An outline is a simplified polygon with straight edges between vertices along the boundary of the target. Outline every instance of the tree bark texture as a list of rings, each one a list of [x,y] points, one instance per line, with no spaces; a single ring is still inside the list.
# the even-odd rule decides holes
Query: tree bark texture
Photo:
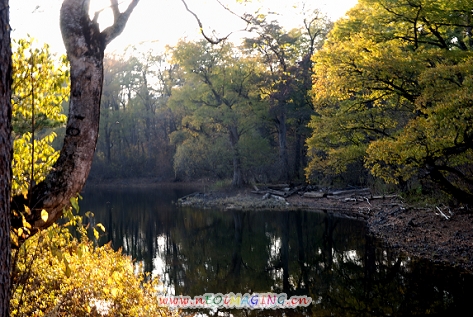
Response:
[[[10,267],[11,255],[10,232],[10,205],[12,172],[11,168],[12,154],[13,147],[11,134],[12,128],[11,122],[12,110],[11,100],[12,68],[12,61],[10,39],[9,12],[9,0],[0,0],[0,317],[4,317],[9,316],[10,302]]]
[[[103,65],[104,51],[108,43],[114,38],[119,35],[125,26],[129,16],[139,0],[133,0],[126,11],[121,14],[118,10],[118,0],[111,0],[111,7],[114,14],[114,24],[101,32],[97,22],[98,12],[92,20],[88,13],[90,0],[64,0],[60,14],[60,24],[64,42],[70,64],[70,78],[71,84],[69,114],[66,129],[66,134],[60,156],[53,169],[44,181],[33,187],[26,198],[22,196],[14,197],[12,207],[15,211],[12,220],[13,227],[22,227],[20,213],[24,214],[25,218],[34,227],[33,232],[49,227],[62,215],[63,208],[69,204],[70,199],[78,194],[84,185],[90,170],[98,136],[100,113],[100,105],[103,82]],[[48,213],[48,219],[45,223],[41,218],[41,212],[44,208]],[[24,205],[30,207],[31,213],[24,213]]]
[[[238,147],[239,135],[238,130],[236,126],[231,126],[230,125],[229,130],[230,141],[232,149],[233,172],[232,186],[235,187],[240,187],[243,183],[242,175],[241,160]]]
[[[278,125],[279,152],[280,175],[279,180],[282,181],[289,181],[291,177],[289,171],[289,161],[287,147],[287,134],[286,115],[285,110],[282,105],[282,113],[277,117]]]

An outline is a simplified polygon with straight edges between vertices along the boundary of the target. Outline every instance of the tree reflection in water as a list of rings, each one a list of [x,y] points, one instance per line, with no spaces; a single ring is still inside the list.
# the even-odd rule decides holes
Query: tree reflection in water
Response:
[[[112,241],[114,248],[120,248],[143,265],[145,270],[160,274],[167,290],[174,295],[196,296],[206,293],[264,293],[268,292],[310,296],[316,304],[294,310],[224,311],[223,315],[247,316],[401,316],[459,314],[466,309],[473,292],[473,277],[453,269],[402,257],[392,250],[380,247],[376,240],[368,236],[363,223],[320,212],[290,211],[219,211],[179,208],[170,202],[188,193],[179,189],[157,187],[132,191],[104,190],[85,191],[81,207],[83,211],[90,210],[95,213],[95,221],[103,223],[108,230],[102,238],[102,243]]]

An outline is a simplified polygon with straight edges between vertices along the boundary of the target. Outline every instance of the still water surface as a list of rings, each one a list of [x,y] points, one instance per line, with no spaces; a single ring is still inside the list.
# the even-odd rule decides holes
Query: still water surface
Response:
[[[310,296],[315,303],[306,308],[279,310],[224,312],[240,316],[420,316],[426,315],[449,316],[468,316],[471,309],[470,303],[473,297],[473,277],[455,270],[400,256],[388,249],[380,247],[376,241],[368,236],[363,223],[322,213],[302,211],[293,212],[269,211],[215,211],[178,207],[172,203],[192,190],[171,186],[160,186],[146,189],[89,189],[85,191],[80,205],[83,212],[91,210],[95,215],[94,221],[103,223],[107,229],[100,243],[112,241],[113,247],[130,255],[148,271],[160,276],[169,294],[194,296],[206,293],[281,293]]]

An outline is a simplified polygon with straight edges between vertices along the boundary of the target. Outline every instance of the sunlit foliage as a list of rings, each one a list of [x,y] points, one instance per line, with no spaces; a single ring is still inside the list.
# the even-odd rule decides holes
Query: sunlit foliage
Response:
[[[314,130],[312,136],[307,142],[311,161],[306,171],[308,179],[317,171],[334,175],[345,172],[351,165],[363,162],[372,174],[392,183],[402,183],[416,178],[429,179],[435,182],[446,192],[460,200],[471,200],[473,177],[471,166],[473,143],[472,99],[471,94],[473,84],[471,77],[473,71],[472,6],[470,1],[411,1],[363,0],[349,12],[348,17],[337,22],[322,50],[313,57],[316,62],[313,93],[316,113],[309,126]]]
[[[159,307],[156,297],[159,287],[158,281],[140,272],[136,274],[136,270],[141,271],[133,262],[131,258],[123,255],[120,250],[115,252],[108,244],[101,247],[96,246],[87,236],[87,226],[83,223],[83,219],[69,208],[65,213],[65,224],[61,225],[56,224],[27,240],[13,255],[14,259],[13,282],[11,305],[11,316],[167,316],[169,312]],[[105,229],[98,223],[93,229],[95,237]],[[72,237],[71,230],[77,231],[81,238]],[[71,202],[77,208],[77,198]]]
[[[13,54],[12,117],[14,140],[13,176],[12,190],[14,195],[25,194],[30,186],[43,180],[53,163],[57,160],[59,154],[51,145],[57,134],[46,129],[57,127],[65,123],[66,117],[62,112],[62,103],[67,100],[69,89],[67,62],[64,56],[57,58],[50,53],[47,44],[37,49],[33,39],[29,38],[25,40],[19,40],[13,43]]]
[[[29,235],[32,226],[23,220],[23,226],[11,232],[12,244],[18,247],[13,250],[11,316],[154,316],[167,315],[167,311],[157,306],[156,294],[158,290],[158,280],[141,273],[141,269],[134,264],[132,259],[106,245],[99,247],[88,236],[89,230],[97,240],[105,228],[100,224],[90,227],[82,222],[87,219],[77,215],[79,209],[77,199],[71,199],[72,208],[65,209],[62,224],[56,224],[24,241]],[[62,125],[66,118],[62,113],[61,105],[68,93],[67,66],[64,58],[56,59],[50,54],[46,45],[42,49],[33,48],[33,41],[29,39],[16,42],[13,58],[14,77],[13,94],[14,153],[13,162],[13,180],[12,189],[15,194],[26,194],[30,187],[44,179],[60,154],[51,146],[56,134],[47,130]],[[40,216],[46,220],[49,214],[44,209]],[[76,232],[79,237],[74,237],[71,232]]]

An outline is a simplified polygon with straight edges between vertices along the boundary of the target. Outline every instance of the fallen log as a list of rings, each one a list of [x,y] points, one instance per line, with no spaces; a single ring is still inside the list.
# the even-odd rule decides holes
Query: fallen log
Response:
[[[261,195],[265,195],[267,192],[263,190],[254,190],[252,191],[251,192],[251,193]]]
[[[274,195],[278,196],[283,197],[285,196],[286,192],[277,190],[269,189],[267,189],[266,192],[271,194]]]
[[[195,197],[202,194],[201,192],[194,192],[192,193],[182,197],[178,198],[178,201],[183,201],[189,198],[194,197]]]
[[[286,192],[285,196],[283,197],[289,197],[298,192],[304,187],[302,186],[298,186]]]
[[[285,197],[286,193],[287,192],[278,191],[270,189],[265,189],[267,190],[250,191],[253,193],[262,195],[266,195],[268,194],[283,197]]]
[[[303,197],[310,198],[322,198],[327,196],[328,195],[324,192],[305,192],[303,195]]]
[[[286,198],[294,194],[299,191],[300,188],[294,188],[294,189],[287,191],[281,191],[270,189],[254,191],[250,191],[253,193],[263,195],[269,194],[281,197]]]
[[[377,196],[373,196],[369,199],[384,199],[397,198],[401,198],[397,195],[375,195]]]
[[[268,188],[273,189],[281,189],[288,188],[291,186],[288,184],[270,184],[272,185],[267,185]]]
[[[358,194],[360,195],[364,193],[369,193],[370,191],[370,189],[368,188],[364,188],[362,189],[342,190],[336,191],[329,193],[329,195],[339,196],[340,195],[347,195]]]

